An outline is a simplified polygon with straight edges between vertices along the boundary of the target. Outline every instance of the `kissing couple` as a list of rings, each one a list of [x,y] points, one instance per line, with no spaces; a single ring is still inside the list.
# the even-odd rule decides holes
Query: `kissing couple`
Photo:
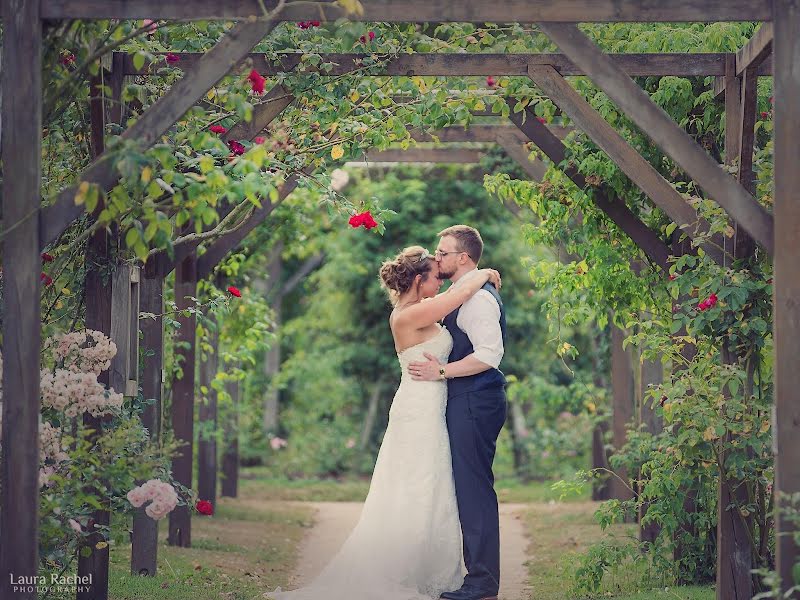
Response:
[[[276,600],[497,600],[500,572],[498,506],[492,467],[498,435],[506,419],[505,379],[498,367],[503,356],[506,326],[504,309],[498,292],[502,284],[497,270],[477,268],[483,252],[483,241],[477,229],[459,224],[441,231],[434,255],[419,246],[410,246],[381,266],[379,275],[394,307],[388,319],[403,376],[390,408],[388,425],[377,458],[369,491],[358,523],[337,554],[308,586],[292,591],[266,594]],[[438,293],[445,279],[453,283],[444,293]]]

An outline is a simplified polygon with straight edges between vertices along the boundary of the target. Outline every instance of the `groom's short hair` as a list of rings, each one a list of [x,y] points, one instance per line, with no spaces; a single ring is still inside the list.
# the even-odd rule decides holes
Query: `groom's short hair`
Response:
[[[481,258],[483,250],[483,241],[480,234],[475,228],[465,225],[455,225],[442,230],[438,235],[439,237],[450,236],[456,239],[459,251],[466,252],[477,266]]]

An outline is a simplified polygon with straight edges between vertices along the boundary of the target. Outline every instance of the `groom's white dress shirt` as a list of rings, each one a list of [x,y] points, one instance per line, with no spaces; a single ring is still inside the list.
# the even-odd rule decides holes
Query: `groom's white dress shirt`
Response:
[[[484,363],[494,368],[498,368],[504,354],[504,348],[500,323],[500,308],[495,298],[489,291],[481,289],[462,305],[458,315],[456,323],[468,336],[473,346],[475,358]],[[451,287],[456,288],[477,273],[476,269],[465,274],[457,281],[453,283]]]

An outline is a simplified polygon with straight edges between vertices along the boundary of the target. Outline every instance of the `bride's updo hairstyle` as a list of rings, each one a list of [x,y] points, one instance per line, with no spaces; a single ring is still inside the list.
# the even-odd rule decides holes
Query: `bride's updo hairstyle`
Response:
[[[427,250],[419,246],[411,246],[406,248],[393,259],[385,261],[380,267],[379,276],[383,287],[387,289],[392,304],[396,304],[399,296],[411,289],[418,274],[422,276],[421,282],[426,282],[432,268],[434,259]]]

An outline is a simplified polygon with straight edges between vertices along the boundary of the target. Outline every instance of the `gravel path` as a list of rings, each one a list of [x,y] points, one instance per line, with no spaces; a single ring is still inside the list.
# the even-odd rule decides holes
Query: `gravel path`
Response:
[[[315,509],[315,523],[301,545],[298,572],[294,574],[289,589],[300,587],[314,578],[323,568],[340,547],[358,520],[363,504],[355,502],[314,502],[304,504]],[[526,565],[528,540],[525,535],[520,515],[526,508],[526,504],[500,504],[501,557],[501,586],[499,600],[528,600],[530,596],[530,588],[528,584],[528,573]]]

